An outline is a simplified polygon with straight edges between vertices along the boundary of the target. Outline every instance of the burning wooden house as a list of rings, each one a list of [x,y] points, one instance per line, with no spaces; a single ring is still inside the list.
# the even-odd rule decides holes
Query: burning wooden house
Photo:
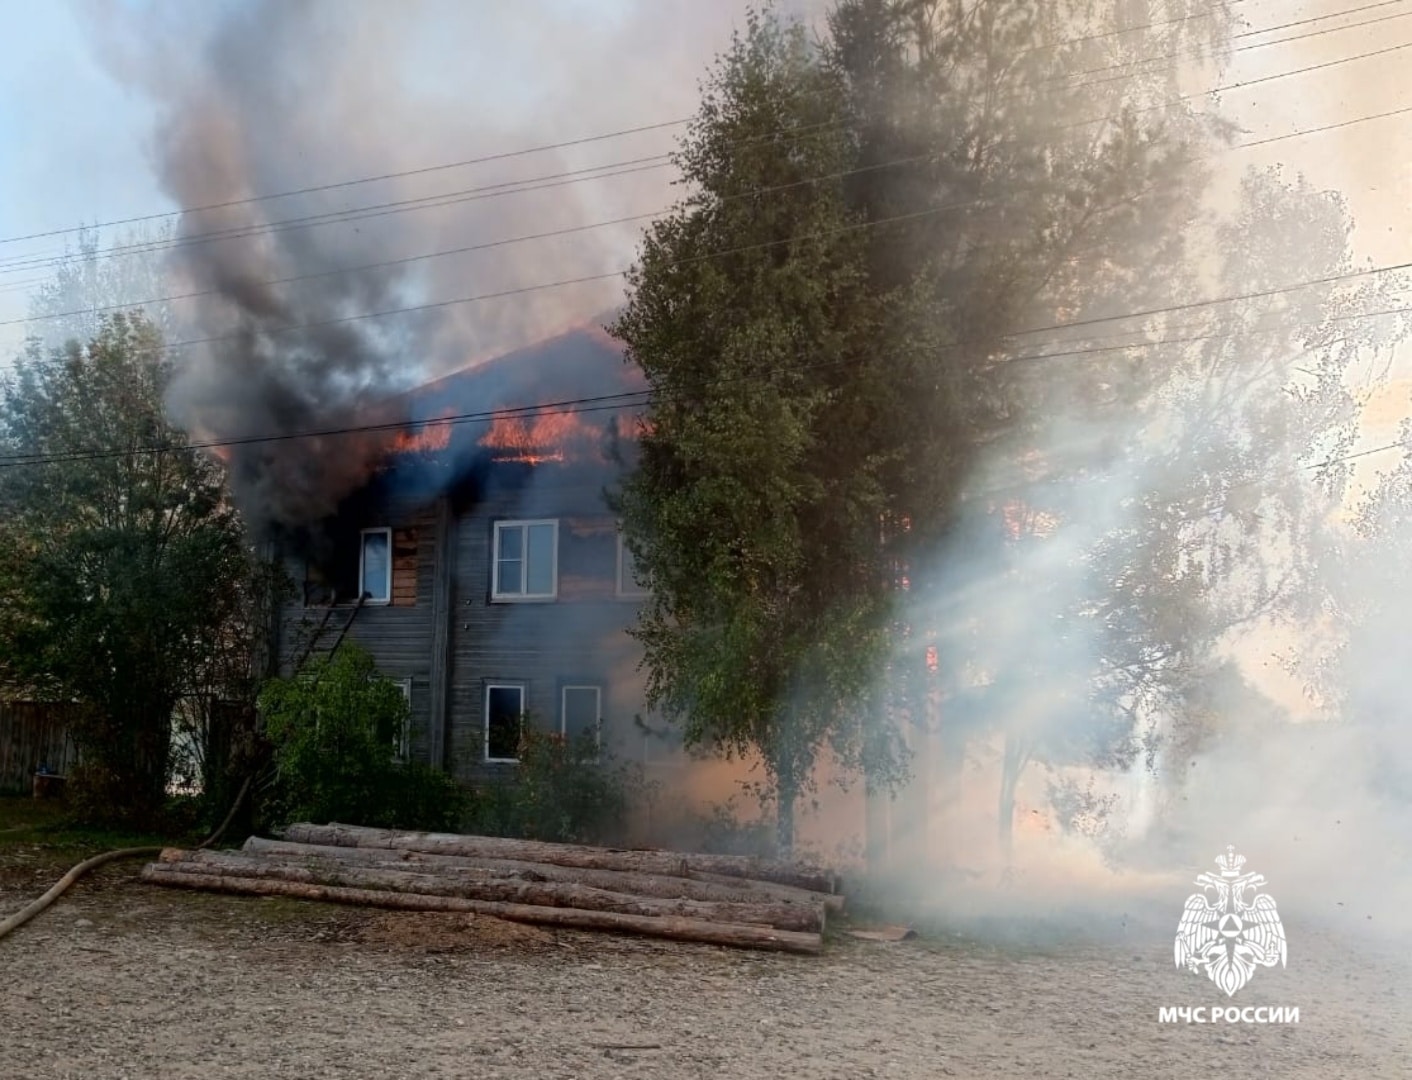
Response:
[[[400,683],[410,703],[410,722],[397,751],[471,781],[514,768],[523,723],[574,738],[589,733],[620,757],[650,760],[675,757],[674,750],[635,721],[644,710],[638,648],[627,632],[645,595],[605,497],[621,470],[622,442],[615,434],[634,420],[621,395],[642,390],[640,377],[606,336],[585,330],[423,386],[410,399],[414,424],[390,436],[385,465],[340,504],[334,515],[311,526],[282,530],[278,544],[299,593],[282,613],[280,650],[285,670],[345,639],[367,648],[382,673]]]

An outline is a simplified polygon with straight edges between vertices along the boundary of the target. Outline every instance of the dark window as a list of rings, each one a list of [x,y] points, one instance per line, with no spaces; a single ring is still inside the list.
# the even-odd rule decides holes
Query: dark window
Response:
[[[485,755],[487,761],[517,761],[524,708],[524,687],[519,685],[491,684],[486,687],[486,722]]]

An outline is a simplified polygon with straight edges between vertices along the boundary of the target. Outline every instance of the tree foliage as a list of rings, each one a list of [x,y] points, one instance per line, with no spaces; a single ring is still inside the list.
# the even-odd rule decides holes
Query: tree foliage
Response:
[[[784,816],[796,783],[831,739],[852,763],[898,761],[891,730],[931,724],[938,695],[944,724],[1004,740],[1000,821],[1006,832],[1017,779],[1028,761],[1128,765],[1182,719],[1191,692],[1242,628],[1305,609],[1317,584],[1310,540],[1341,479],[1336,468],[1311,487],[1304,466],[1347,445],[1357,416],[1343,373],[1401,332],[1346,320],[1374,307],[1393,284],[1310,287],[1246,302],[1204,305],[1202,296],[1258,292],[1346,271],[1349,222],[1340,202],[1274,173],[1250,174],[1222,218],[1208,206],[1211,156],[1226,146],[1231,129],[1195,107],[1182,75],[1222,71],[1231,20],[1225,6],[1168,5],[1168,19],[1143,19],[1134,4],[840,0],[821,44],[769,15],[754,17],[719,65],[679,158],[691,194],[646,236],[628,308],[614,328],[656,392],[639,466],[621,497],[629,540],[654,589],[640,628],[655,700],[685,721],[689,740],[758,751],[770,762]]]
[[[845,169],[851,159],[846,130],[836,124],[843,106],[841,83],[823,66],[801,30],[756,17],[721,62],[679,159],[693,193],[674,215],[649,231],[629,306],[614,328],[659,395],[636,471],[620,495],[629,543],[653,586],[636,634],[645,646],[651,703],[684,722],[687,742],[737,753],[759,752],[781,794],[782,839],[792,834],[788,813],[825,742],[848,755],[863,742],[854,703],[883,642],[870,546],[882,505],[880,488],[867,472],[846,468],[867,402],[850,396],[851,372],[866,364],[875,325],[856,233],[837,184],[817,180]]]
[[[466,795],[449,775],[417,763],[397,761],[397,751],[408,716],[408,706],[399,686],[378,674],[371,656],[358,646],[345,642],[332,657],[316,656],[295,676],[270,680],[260,693],[259,706],[274,753],[276,778],[263,813],[276,824],[293,821],[338,822],[374,827],[453,830],[459,827],[467,804]]]
[[[169,372],[160,337],[140,315],[107,318],[95,339],[43,355],[36,345],[18,364],[16,374],[0,391],[0,440],[6,460],[0,472],[4,565],[0,578],[0,672],[8,686],[28,693],[83,702],[89,718],[76,733],[89,779],[102,786],[114,811],[153,812],[165,799],[174,707],[208,654],[208,644],[233,612],[248,564],[238,521],[223,497],[220,468],[163,418],[163,391]]]

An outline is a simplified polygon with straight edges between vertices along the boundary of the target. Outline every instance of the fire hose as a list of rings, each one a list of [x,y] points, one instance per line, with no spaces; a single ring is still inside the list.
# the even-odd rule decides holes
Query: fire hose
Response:
[[[128,858],[157,856],[164,849],[160,846],[119,848],[99,854],[74,866],[57,882],[41,896],[13,915],[0,922],[0,939],[22,926],[48,908],[85,874],[108,863]],[[198,846],[197,850],[206,849],[218,841],[232,822],[251,785],[251,778],[247,777],[229,811],[219,827]]]

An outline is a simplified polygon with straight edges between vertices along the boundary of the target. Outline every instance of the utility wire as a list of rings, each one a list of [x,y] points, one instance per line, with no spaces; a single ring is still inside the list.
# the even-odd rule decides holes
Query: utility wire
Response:
[[[575,414],[608,411],[617,412],[646,404],[651,391],[641,390],[547,402],[531,405],[455,414],[418,421],[396,421],[257,436],[245,436],[197,442],[174,442],[168,445],[152,444],[117,450],[105,449],[65,451],[50,454],[0,456],[0,468],[135,456],[147,456],[184,450],[212,450],[277,443],[315,438],[328,438],[361,434],[398,433],[538,416],[545,413]]]
[[[669,166],[671,155],[665,154],[493,185],[488,188],[468,189],[358,208],[351,208],[298,218],[196,234],[173,241],[118,246],[99,257],[108,258],[131,254],[148,254],[215,240],[243,238],[281,231],[286,228],[346,223],[389,213],[438,207],[468,200],[458,196],[494,197],[505,194],[515,194],[526,185],[544,183],[545,187],[562,186],[548,181],[579,182],[610,178],[622,174],[595,175],[612,169],[637,165],[638,171]],[[1172,108],[1187,102],[1326,68],[1395,52],[1412,46],[1412,41],[1359,54],[1176,97],[1169,101],[1134,110],[1134,114]],[[20,257],[0,265],[0,273],[60,264],[65,257]],[[1057,132],[1121,119],[1123,114],[1115,114],[1059,125],[1049,130]],[[830,128],[839,126],[842,121],[828,121],[809,128]]]
[[[696,118],[691,116],[570,139],[565,141],[411,169],[256,195],[178,210],[146,214],[39,232],[0,238],[0,245],[169,218],[188,213],[200,213],[308,194],[341,189],[388,180],[399,179],[516,158],[685,125]],[[1231,0],[1188,15],[1159,20],[1111,31],[1067,39],[1035,47],[1026,52],[1088,42],[1139,30],[1155,28],[1212,16],[1218,11],[1237,6],[1248,0]]]
[[[1091,80],[1084,77],[1111,71],[1184,59],[1199,59],[1210,50],[1188,49],[1169,53],[1121,61],[1099,67],[1057,75],[1042,81],[1043,84],[1062,82],[1067,80],[1085,78],[1078,87],[1096,85],[1140,75],[1146,72],[1130,72]],[[1404,11],[1346,25],[1308,32],[1274,40],[1243,45],[1230,49],[1232,54],[1245,52],[1412,17],[1412,11]],[[1247,31],[1232,36],[1232,42],[1330,19],[1341,18],[1361,12],[1403,3],[1407,0],[1382,0],[1375,3],[1338,12]]]
[[[575,184],[615,178],[670,167],[670,155],[655,155],[620,162],[448,192],[284,219],[275,222],[246,224],[172,239],[114,246],[96,257],[103,260],[124,256],[157,254],[224,240],[259,237],[333,224],[349,224],[399,213],[438,208],[485,199],[538,192]],[[59,266],[68,256],[40,256],[32,259],[14,259],[0,267],[0,274]]]
[[[72,451],[53,454],[13,455],[0,457],[0,467],[78,460],[92,460],[166,452],[181,448],[214,449],[379,432],[413,432],[432,428],[539,415],[551,412],[575,413],[580,412],[619,411],[648,405],[657,392],[645,389],[428,418],[420,420],[404,420],[266,435],[240,436],[206,442],[132,447],[119,450]],[[1304,322],[1266,329],[1255,328],[1181,338],[1168,338],[1103,347],[1048,352],[1040,355],[1013,358],[1017,361],[1033,361],[1218,339],[1229,339],[1288,332],[1299,329],[1320,329],[1329,323],[1412,314],[1412,306],[1333,316],[1315,323]],[[852,363],[849,359],[800,365],[790,370],[802,373]],[[755,372],[718,380],[722,382],[762,382],[764,377]],[[1221,303],[1230,298],[1218,298],[1204,303]],[[964,341],[943,348],[960,347]],[[415,388],[403,396],[415,396]]]
[[[266,287],[325,277],[407,265],[417,262],[493,249],[514,244],[571,235],[643,220],[655,219],[671,214],[673,207],[657,211],[628,216],[395,259],[258,281],[251,284]],[[932,160],[939,155],[933,153],[907,157],[803,179],[783,184],[751,189],[723,197],[723,201],[751,198],[812,184],[847,178],[869,172]],[[76,309],[33,317],[0,321],[0,327],[136,308],[218,294],[219,290],[207,289],[117,304]],[[1412,112],[1410,106],[1233,145],[1219,152],[1233,152]],[[938,212],[982,205],[987,200],[977,199],[938,208]],[[469,298],[459,302],[471,302],[478,298]],[[542,287],[557,287],[551,283]]]
[[[268,222],[249,223],[165,240],[144,241],[112,247],[95,258],[105,259],[133,255],[148,255],[225,239],[242,239],[331,224],[347,224],[394,214],[439,208],[489,198],[528,193],[640,173],[671,166],[673,154],[668,152],[553,173],[375,204],[345,208]],[[830,120],[777,131],[725,144],[725,149],[736,149],[779,139],[790,141],[841,127],[842,120]],[[0,274],[59,265],[70,256],[24,255],[0,262]]]
[[[153,221],[185,214],[195,214],[313,193],[343,189],[360,185],[427,174],[499,161],[624,137],[630,135],[680,126],[690,122],[691,116],[543,145],[471,158],[453,162],[258,195],[172,211],[115,219],[86,226],[77,226],[0,238],[0,245],[8,244],[96,229]]]

